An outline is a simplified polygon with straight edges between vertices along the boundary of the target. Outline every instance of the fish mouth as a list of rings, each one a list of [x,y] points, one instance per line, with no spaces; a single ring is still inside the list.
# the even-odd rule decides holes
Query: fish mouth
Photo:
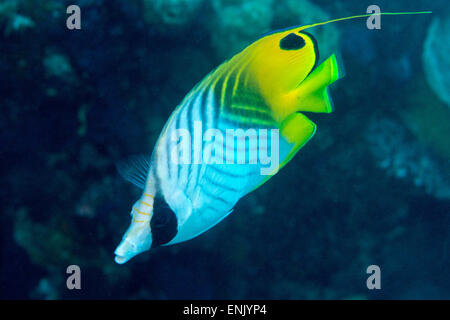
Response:
[[[116,260],[114,261],[118,264],[123,264],[127,262],[130,259],[122,256],[116,255],[114,260]]]

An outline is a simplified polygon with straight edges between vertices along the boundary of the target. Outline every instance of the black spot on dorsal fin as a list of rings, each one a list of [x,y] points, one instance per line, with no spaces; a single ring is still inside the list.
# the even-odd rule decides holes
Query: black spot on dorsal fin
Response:
[[[298,50],[304,47],[305,43],[304,39],[300,36],[294,33],[291,33],[286,36],[280,40],[280,44],[279,45],[281,49],[286,50]]]

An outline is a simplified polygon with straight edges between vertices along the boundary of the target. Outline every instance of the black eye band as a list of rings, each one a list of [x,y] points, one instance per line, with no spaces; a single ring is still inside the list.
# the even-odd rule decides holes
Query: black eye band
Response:
[[[290,33],[290,34],[281,39],[279,45],[281,49],[286,50],[298,50],[304,47],[305,43],[304,39],[300,36],[294,33]]]

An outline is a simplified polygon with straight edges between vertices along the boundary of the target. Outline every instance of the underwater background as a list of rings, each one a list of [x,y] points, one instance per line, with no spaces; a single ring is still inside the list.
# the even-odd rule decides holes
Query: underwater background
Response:
[[[427,1],[291,0],[94,0],[66,1],[0,0],[0,202],[0,298],[7,299],[450,299],[450,3],[446,0]],[[134,154],[150,154],[166,120],[185,94],[212,69],[268,31],[289,26],[307,24],[366,12],[368,5],[376,4],[384,11],[434,11],[427,15],[381,16],[381,30],[368,30],[365,19],[340,22],[308,30],[316,36],[322,60],[335,51],[342,56],[347,76],[333,85],[334,113],[311,116],[318,125],[317,134],[288,165],[262,187],[240,200],[233,213],[217,226],[191,241],[141,254],[123,266],[114,262],[114,251],[129,223],[131,204],[138,199],[141,190],[120,178],[115,163]],[[82,290],[66,289],[67,266],[76,264],[82,269]],[[81,30],[66,29],[66,7],[73,3],[81,7]],[[367,266],[378,265],[381,269],[381,290],[367,290]]]

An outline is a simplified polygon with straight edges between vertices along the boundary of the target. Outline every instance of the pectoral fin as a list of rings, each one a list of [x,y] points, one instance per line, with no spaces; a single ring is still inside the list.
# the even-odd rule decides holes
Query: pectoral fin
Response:
[[[290,150],[285,157],[280,163],[280,169],[287,163],[288,163],[297,152],[301,148],[312,138],[316,131],[316,124],[311,121],[304,115],[300,113],[294,113],[284,120],[281,126],[281,136],[285,138],[292,146]]]
[[[267,175],[253,190],[258,188],[271,178],[273,174],[274,174],[288,163],[301,148],[312,138],[316,131],[316,125],[304,115],[299,113],[292,114],[283,121],[280,127],[279,153],[280,157],[280,163],[278,168],[271,175]]]

